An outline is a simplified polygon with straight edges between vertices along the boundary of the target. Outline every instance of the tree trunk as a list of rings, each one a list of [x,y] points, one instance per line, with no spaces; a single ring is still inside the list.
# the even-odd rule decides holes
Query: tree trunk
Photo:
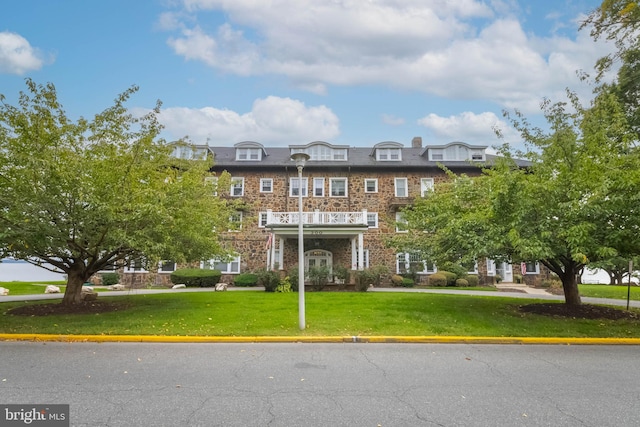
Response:
[[[565,304],[573,306],[581,305],[581,300],[575,273],[568,267],[564,274],[560,276],[562,283],[565,296]]]
[[[64,296],[62,302],[62,304],[67,306],[79,304],[82,302],[81,294],[83,285],[87,279],[83,273],[78,271],[70,270],[67,274],[67,284]]]

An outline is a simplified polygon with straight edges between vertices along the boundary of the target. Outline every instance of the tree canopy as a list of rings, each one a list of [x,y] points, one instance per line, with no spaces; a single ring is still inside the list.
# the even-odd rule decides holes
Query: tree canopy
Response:
[[[465,262],[482,257],[517,262],[538,260],[562,280],[567,305],[581,304],[575,275],[590,262],[617,256],[629,256],[640,253],[640,244],[636,238],[640,229],[637,212],[640,201],[637,190],[640,180],[640,159],[629,134],[625,116],[615,95],[601,94],[589,109],[582,108],[574,94],[569,93],[569,102],[544,103],[543,109],[550,131],[532,127],[520,113],[506,114],[511,123],[521,134],[527,145],[526,151],[515,151],[504,145],[497,161],[484,167],[479,177],[451,175],[449,182],[438,185],[433,193],[416,201],[404,215],[411,233],[393,242],[394,246],[419,248],[422,253],[437,263],[452,262]],[[515,158],[527,159],[526,165],[516,162]]]
[[[27,91],[20,93],[18,105],[9,105],[0,97],[0,256],[26,260],[35,265],[50,264],[66,273],[68,282],[63,304],[80,303],[82,284],[98,271],[136,259],[190,261],[224,256],[229,252],[221,243],[215,230],[226,230],[233,207],[216,196],[212,185],[204,185],[212,163],[212,158],[178,160],[171,155],[172,147],[159,137],[162,128],[157,119],[159,108],[138,119],[128,112],[125,104],[138,88],[131,87],[116,98],[114,104],[91,119],[70,120],[59,102],[54,84],[39,85],[27,79]]]

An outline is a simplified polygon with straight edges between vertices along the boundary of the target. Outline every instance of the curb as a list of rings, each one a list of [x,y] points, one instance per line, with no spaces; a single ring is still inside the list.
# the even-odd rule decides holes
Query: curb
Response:
[[[156,343],[404,343],[427,344],[492,344],[551,345],[640,345],[640,338],[584,338],[540,337],[481,337],[459,336],[238,336],[185,336],[123,335],[67,335],[45,334],[0,334],[0,341],[62,342],[133,342]]]

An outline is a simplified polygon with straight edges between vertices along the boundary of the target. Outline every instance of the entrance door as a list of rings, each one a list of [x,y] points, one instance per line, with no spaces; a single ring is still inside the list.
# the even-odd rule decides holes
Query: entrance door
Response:
[[[305,253],[305,272],[308,272],[310,268],[317,267],[328,267],[329,273],[330,278],[332,274],[332,253],[328,251],[322,250],[310,250]]]
[[[513,282],[513,278],[512,265],[509,263],[504,262],[502,263],[496,263],[496,274],[502,277],[502,281],[506,283],[511,283]]]

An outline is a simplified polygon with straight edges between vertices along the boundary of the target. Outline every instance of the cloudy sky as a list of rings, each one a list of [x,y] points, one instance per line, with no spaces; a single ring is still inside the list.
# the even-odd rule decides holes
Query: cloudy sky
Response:
[[[14,104],[27,76],[39,83],[53,82],[70,117],[89,117],[111,105],[116,95],[134,84],[141,87],[128,106],[137,113],[152,108],[158,99],[163,102],[161,118],[168,141],[186,136],[193,142],[229,146],[244,140],[258,141],[269,147],[318,141],[366,147],[389,139],[409,146],[413,137],[422,135],[425,145],[459,141],[492,146],[499,143],[491,128],[502,127],[506,141],[517,145],[519,138],[502,119],[502,110],[520,109],[535,123],[540,120],[539,103],[544,97],[560,101],[567,86],[588,100],[592,88],[575,77],[578,70],[591,72],[595,61],[612,47],[594,43],[586,30],[577,31],[581,20],[601,2],[593,0],[140,0],[23,0],[4,3],[0,20],[0,93]]]

